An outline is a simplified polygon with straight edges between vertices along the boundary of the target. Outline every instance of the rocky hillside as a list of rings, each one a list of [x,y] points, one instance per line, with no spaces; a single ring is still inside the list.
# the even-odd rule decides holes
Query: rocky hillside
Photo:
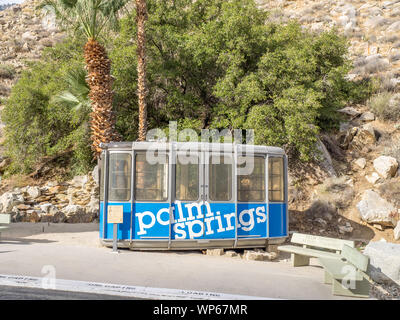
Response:
[[[63,35],[56,27],[54,19],[47,17],[42,17],[40,12],[36,10],[38,0],[28,0],[21,4],[17,4],[0,11],[0,112],[3,108],[4,104],[3,99],[7,98],[13,85],[17,80],[19,74],[28,61],[33,61],[39,59],[42,51],[46,47],[50,47],[63,38]],[[0,118],[0,144],[3,140],[2,128],[5,127]],[[0,164],[2,160],[3,149],[0,145]]]
[[[14,5],[0,12],[0,44],[0,97],[7,97],[11,87],[18,77],[18,73],[23,68],[27,61],[38,59],[43,48],[51,46],[56,42],[62,39],[62,35],[56,27],[53,20],[47,17],[43,18],[35,8],[38,2],[35,0],[28,0],[21,4]]]
[[[400,84],[400,0],[384,1],[357,0],[347,1],[339,1],[299,0],[295,1],[281,0],[256,0],[260,8],[271,12],[271,20],[286,22],[290,19],[297,19],[304,27],[318,32],[332,28],[336,28],[349,38],[350,46],[350,57],[354,63],[354,68],[349,75],[350,79],[374,75],[384,79],[388,88],[394,88]]]
[[[365,0],[337,1],[300,0],[296,1],[280,0],[255,0],[261,10],[271,11],[270,20],[286,22],[291,19],[296,19],[305,27],[317,32],[335,27],[341,32],[347,36],[350,42],[350,57],[354,62],[354,68],[348,77],[352,79],[367,76],[377,76],[385,79],[387,88],[394,88],[400,84],[400,0],[386,1],[369,1]],[[63,38],[63,34],[57,29],[53,18],[43,17],[36,7],[38,0],[26,0],[24,3],[10,7],[0,12],[0,63],[0,98],[8,96],[11,87],[18,77],[18,73],[28,60],[38,59],[43,48],[51,46]]]

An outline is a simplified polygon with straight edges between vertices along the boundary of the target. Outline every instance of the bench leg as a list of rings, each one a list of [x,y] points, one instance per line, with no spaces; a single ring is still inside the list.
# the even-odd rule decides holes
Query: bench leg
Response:
[[[291,256],[292,263],[293,267],[304,266],[308,266],[310,262],[310,258],[306,256],[296,254],[292,253]]]
[[[364,278],[363,280],[354,282],[355,286],[354,287],[356,288],[347,288],[343,286],[341,280],[339,280],[333,279],[332,294],[334,295],[338,295],[356,297],[365,298],[369,298],[370,285],[369,281]]]
[[[332,284],[332,277],[326,270],[324,273],[324,283],[327,284]]]

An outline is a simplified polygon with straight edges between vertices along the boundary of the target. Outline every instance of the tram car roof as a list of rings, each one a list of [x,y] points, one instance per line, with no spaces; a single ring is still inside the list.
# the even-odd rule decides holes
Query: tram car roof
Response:
[[[237,152],[250,152],[267,154],[286,155],[283,149],[279,147],[258,145],[235,144],[229,143],[219,143],[197,142],[152,142],[146,141],[144,142],[119,142],[101,143],[100,146],[103,150],[122,150],[126,151],[133,150],[169,150],[172,143],[174,150],[208,151],[210,152],[214,151],[232,153],[237,145]]]

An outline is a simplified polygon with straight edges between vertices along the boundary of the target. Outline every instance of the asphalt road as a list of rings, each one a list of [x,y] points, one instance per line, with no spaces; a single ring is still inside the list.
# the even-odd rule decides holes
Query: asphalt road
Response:
[[[119,254],[111,254],[111,249],[99,246],[97,224],[42,224],[12,223],[11,228],[3,233],[0,242],[0,274],[36,277],[41,278],[53,274],[57,280],[93,282],[135,287],[131,296],[152,299],[168,296],[173,299],[188,295],[195,291],[198,295],[204,292],[229,295],[241,295],[271,299],[343,299],[347,297],[332,296],[330,285],[324,284],[324,273],[317,260],[313,258],[310,266],[294,268],[282,253],[276,261],[247,261],[236,257],[234,258],[204,255],[199,252],[144,252],[121,250]],[[46,299],[50,297],[60,299],[77,299],[95,297],[100,299],[110,291],[98,291],[99,295],[64,292],[49,293],[49,291],[38,289],[30,290],[27,284],[23,289],[10,289],[0,292],[0,300],[13,295],[31,297],[36,294],[37,299]],[[67,290],[68,286],[58,286],[62,290]],[[4,282],[0,284],[7,286],[11,283]],[[118,295],[112,299],[121,299]],[[138,291],[143,294],[135,295]]]

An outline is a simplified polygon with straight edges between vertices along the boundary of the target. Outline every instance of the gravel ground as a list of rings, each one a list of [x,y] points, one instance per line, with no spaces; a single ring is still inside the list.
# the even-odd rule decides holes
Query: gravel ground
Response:
[[[370,294],[371,298],[375,298],[379,300],[400,300],[400,286],[396,284],[375,284],[371,286],[371,289]]]

